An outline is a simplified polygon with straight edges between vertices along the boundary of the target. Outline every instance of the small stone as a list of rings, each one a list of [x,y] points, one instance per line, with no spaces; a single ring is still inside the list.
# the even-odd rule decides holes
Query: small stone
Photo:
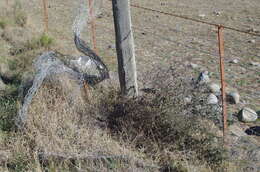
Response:
[[[191,68],[194,69],[198,68],[200,66],[196,65],[198,64],[190,63]]]
[[[199,14],[200,19],[201,18],[205,18],[207,16],[204,14]]]
[[[240,96],[238,92],[231,92],[227,94],[227,99],[230,103],[237,104],[238,104],[240,100]]]
[[[209,85],[210,92],[215,93],[219,93],[220,91],[220,86],[218,84],[212,83]]]
[[[253,22],[254,21],[253,18],[248,18],[248,21]]]
[[[218,99],[214,94],[210,94],[207,99],[207,104],[218,104]]]
[[[232,60],[229,62],[232,63],[237,64],[239,61],[236,59]]]
[[[201,72],[198,78],[197,82],[200,83],[209,83],[210,81],[209,75],[207,74],[209,74],[208,71],[204,71],[202,72]]]
[[[251,32],[257,33],[258,31],[258,30],[254,28],[251,28],[246,31]]]
[[[260,67],[260,63],[256,62],[250,62],[250,65]]]
[[[253,110],[249,108],[246,107],[242,109],[239,114],[239,120],[243,122],[252,122],[256,121],[258,117],[257,113]]]
[[[220,16],[221,14],[221,12],[219,11],[214,11],[213,14],[217,16]]]
[[[187,96],[189,97],[185,97],[184,100],[185,103],[191,103],[192,99],[191,96]]]
[[[253,39],[248,41],[250,43],[255,43],[257,42]]]
[[[242,67],[239,69],[243,72],[247,72],[247,69]]]
[[[6,85],[5,84],[2,80],[0,76],[0,91],[4,91],[6,89]]]

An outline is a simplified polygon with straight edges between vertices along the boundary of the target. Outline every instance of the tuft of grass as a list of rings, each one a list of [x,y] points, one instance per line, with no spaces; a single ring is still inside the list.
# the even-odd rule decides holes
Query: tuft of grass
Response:
[[[54,43],[54,39],[48,35],[47,34],[43,34],[39,39],[39,44],[43,47],[48,48]]]
[[[7,21],[3,20],[0,20],[0,28],[5,29],[7,25]]]
[[[21,45],[15,46],[10,50],[11,55],[18,55],[23,53],[27,51],[34,50],[41,48],[50,48],[52,44],[53,46],[54,40],[51,36],[50,36],[46,34],[43,34],[39,37],[31,39],[33,40],[28,40],[25,44]]]

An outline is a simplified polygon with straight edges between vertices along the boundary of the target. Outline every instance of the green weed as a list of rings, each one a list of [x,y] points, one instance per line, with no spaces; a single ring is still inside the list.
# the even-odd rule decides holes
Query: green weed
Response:
[[[0,20],[0,28],[5,29],[7,25],[7,21],[3,20]]]
[[[39,39],[39,42],[42,47],[49,48],[51,44],[52,45],[54,43],[54,39],[48,35],[47,34],[43,34]]]

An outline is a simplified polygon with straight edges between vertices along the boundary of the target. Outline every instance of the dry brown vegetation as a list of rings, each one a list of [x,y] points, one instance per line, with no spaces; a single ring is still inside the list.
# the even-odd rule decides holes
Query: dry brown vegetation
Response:
[[[61,83],[51,84],[46,81],[34,97],[29,109],[28,115],[24,129],[16,132],[12,141],[5,140],[11,143],[5,148],[11,152],[12,157],[5,163],[10,171],[27,171],[36,169],[44,171],[48,169],[74,171],[80,170],[95,171],[102,171],[106,170],[119,171],[133,170],[138,171],[213,171],[222,170],[225,157],[221,142],[221,137],[214,134],[219,129],[211,120],[219,115],[215,110],[205,110],[210,108],[205,106],[206,87],[202,86],[197,88],[193,81],[182,77],[179,72],[170,68],[169,70],[158,69],[157,73],[151,76],[150,80],[155,89],[151,92],[147,91],[137,99],[125,99],[118,94],[118,90],[111,85],[105,87],[91,88],[87,91],[81,90],[81,94],[86,98],[72,98],[68,90],[74,87],[67,84],[68,88],[64,88]],[[192,102],[187,104],[183,101],[185,97],[191,94],[193,90]],[[196,111],[197,104],[202,106],[201,111]],[[203,120],[203,113],[207,114],[209,118]],[[160,86],[155,84],[160,82]]]
[[[205,85],[198,86],[191,79],[197,71],[189,71],[178,62],[193,59],[201,65],[208,64],[212,71],[217,70],[217,59],[213,57],[213,62],[209,62],[209,57],[183,48],[174,46],[163,39],[155,38],[144,33],[136,33],[136,39],[139,70],[140,70],[139,82],[149,87],[143,89],[141,96],[135,99],[125,99],[118,94],[117,83],[110,85],[100,86],[86,90],[79,90],[76,84],[66,79],[67,83],[51,84],[47,82],[38,90],[30,107],[25,127],[20,131],[13,123],[22,101],[18,94],[18,87],[23,84],[28,84],[28,76],[32,75],[31,65],[34,58],[47,48],[58,50],[64,53],[71,53],[75,51],[70,34],[70,28],[63,25],[71,26],[71,1],[51,1],[50,16],[59,16],[50,18],[50,35],[42,34],[38,28],[43,24],[39,9],[34,16],[36,1],[28,4],[26,11],[17,3],[13,3],[9,12],[0,17],[1,45],[8,45],[7,48],[0,45],[1,55],[0,62],[8,65],[12,72],[11,80],[4,80],[9,85],[5,93],[0,92],[0,171],[9,171],[13,172],[30,171],[148,171],[178,172],[195,171],[237,171],[241,168],[226,159],[226,154],[222,146],[221,123],[221,115],[218,107],[210,106],[205,103],[208,91]],[[99,52],[113,70],[116,62],[114,48],[107,49],[107,46],[113,43],[112,33],[104,31],[105,27],[99,26],[98,30],[99,48],[103,50]],[[175,26],[179,21],[136,10],[133,13],[135,24],[147,24],[147,31],[152,31],[159,20],[167,24],[172,20]],[[112,27],[110,8],[105,8],[103,17],[96,22]],[[192,38],[194,33],[189,32],[189,34],[174,33],[178,39],[187,39]],[[197,27],[215,39],[215,33],[205,27],[199,26]],[[181,23],[185,24],[184,31],[193,31],[195,26],[187,23]],[[82,96],[74,97],[69,94],[76,87]],[[174,53],[174,64],[171,68],[167,59]],[[139,21],[138,15],[146,13],[145,21]],[[144,5],[154,5],[150,0],[139,2]],[[157,65],[163,68],[152,68],[151,61]],[[173,36],[171,31],[162,30],[166,34]],[[246,66],[247,61],[243,59],[241,64]],[[191,102],[184,101],[186,97],[191,98]],[[175,10],[183,9],[174,5]],[[26,33],[20,36],[17,32]],[[143,68],[149,72],[144,73]],[[217,19],[225,18],[225,15]],[[109,19],[110,23],[106,23]]]

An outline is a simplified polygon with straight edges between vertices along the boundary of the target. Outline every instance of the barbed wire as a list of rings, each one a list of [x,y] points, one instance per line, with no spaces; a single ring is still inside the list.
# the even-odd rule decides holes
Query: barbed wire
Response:
[[[242,30],[232,27],[219,24],[214,23],[201,20],[185,16],[172,13],[159,10],[158,10],[151,8],[140,6],[136,4],[130,4],[131,7],[133,7],[141,9],[148,11],[159,13],[165,15],[174,17],[179,18],[186,20],[187,20],[199,23],[204,24],[211,26],[218,27],[220,26],[226,29],[242,33],[251,35],[260,37],[260,34],[254,33],[247,31]],[[112,0],[108,0],[110,1]]]
[[[163,40],[165,40],[171,43],[179,46],[180,45],[189,49],[191,49],[198,52],[212,56],[217,57],[218,57],[218,54],[217,53],[215,54],[201,49],[190,46],[182,43],[178,41],[171,39],[173,38],[168,38],[154,32],[148,31],[146,29],[142,29],[136,26],[133,26],[131,27],[137,31],[142,34],[144,33],[148,33],[152,35],[153,37],[155,36]],[[97,24],[97,25],[110,31],[113,32],[113,29],[106,27],[108,26],[103,25],[105,23],[103,22],[102,22],[103,24],[101,25],[102,24]],[[105,24],[107,24],[106,22]]]
[[[139,27],[135,26],[132,26],[133,29],[143,35],[144,33],[149,34],[150,34],[150,36],[159,38],[166,41],[171,43],[172,44],[186,48],[194,51],[197,52],[214,57],[218,58],[219,56],[218,52],[217,54],[217,49],[212,51],[216,51],[216,53],[215,53],[198,48],[194,47],[196,46],[191,46],[183,43],[179,41],[177,41],[171,38],[169,38],[155,32],[148,31],[147,29],[143,29]],[[102,24],[98,23],[97,22],[97,26],[98,26],[101,28],[111,32],[114,32],[113,27],[111,28],[106,25],[113,25],[113,24],[105,22],[102,22]],[[227,52],[225,56],[229,56],[236,57],[239,55],[229,52]],[[249,69],[252,71],[256,72],[259,70],[255,69]],[[200,44],[204,47],[206,46],[204,44]],[[179,50],[178,48],[174,48],[174,50]],[[257,55],[250,53],[253,55],[257,57],[258,57]],[[230,47],[224,47],[229,48],[234,50],[234,49]],[[227,61],[230,61],[232,59],[227,59]],[[243,65],[239,65],[242,67],[243,67]],[[209,48],[208,45],[207,48]]]

